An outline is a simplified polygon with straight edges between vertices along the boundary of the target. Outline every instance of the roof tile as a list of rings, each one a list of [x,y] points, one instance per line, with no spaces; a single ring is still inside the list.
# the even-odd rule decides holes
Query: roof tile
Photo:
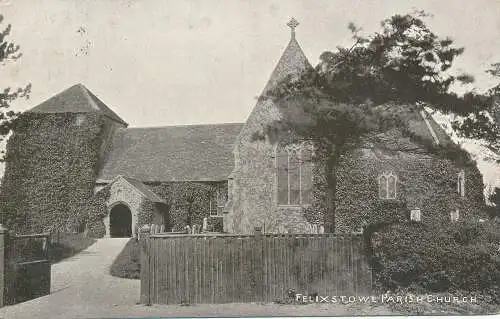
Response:
[[[76,84],[52,97],[29,110],[27,112],[40,113],[78,113],[99,112],[116,121],[125,125],[129,125],[123,120],[117,114],[108,107],[88,89],[83,84]]]
[[[98,175],[98,180],[102,182],[110,181],[119,175],[128,176],[137,180],[150,182],[155,181],[161,182],[174,181],[216,181],[227,180],[234,167],[233,145],[243,125],[238,123],[218,124],[175,126],[119,129],[116,133],[105,156],[104,163]]]

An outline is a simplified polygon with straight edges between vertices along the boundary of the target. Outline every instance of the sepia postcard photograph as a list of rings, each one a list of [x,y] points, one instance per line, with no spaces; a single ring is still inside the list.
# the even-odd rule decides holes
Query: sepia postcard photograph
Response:
[[[186,318],[327,317],[488,316],[500,314],[500,0],[485,0],[0,0],[0,319],[35,318]]]

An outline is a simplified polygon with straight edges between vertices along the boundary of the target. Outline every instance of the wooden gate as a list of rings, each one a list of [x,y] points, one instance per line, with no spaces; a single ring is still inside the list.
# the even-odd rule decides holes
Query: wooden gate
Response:
[[[0,234],[3,238],[3,270],[2,283],[4,287],[3,292],[3,297],[1,301],[5,305],[18,303],[46,295],[50,293],[51,272],[50,251],[50,234],[10,235],[4,230],[3,234]]]

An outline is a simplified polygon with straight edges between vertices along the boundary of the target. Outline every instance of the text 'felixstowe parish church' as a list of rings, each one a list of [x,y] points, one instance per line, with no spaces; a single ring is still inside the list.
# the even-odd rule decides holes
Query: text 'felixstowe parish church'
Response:
[[[44,231],[52,227],[101,228],[104,236],[131,236],[140,225],[152,223],[164,226],[166,230],[181,230],[186,226],[201,225],[205,217],[211,230],[232,233],[252,233],[255,227],[262,227],[265,232],[310,233],[322,228],[330,232],[357,232],[364,224],[377,221],[380,215],[392,214],[426,223],[444,222],[468,217],[483,204],[482,178],[475,166],[461,163],[427,152],[426,148],[395,129],[351,152],[339,165],[335,217],[325,215],[321,205],[313,206],[317,200],[311,147],[304,145],[282,145],[265,139],[257,140],[253,137],[280,116],[279,108],[270,99],[260,98],[245,123],[132,128],[83,85],[78,83],[26,112],[29,121],[16,127],[8,145],[6,167],[2,188],[2,209],[4,214],[29,231]],[[312,68],[295,37],[296,20],[292,19],[288,24],[291,29],[291,38],[262,92],[267,92],[286,78],[292,78]],[[409,130],[421,140],[438,145],[453,144],[448,136],[421,107],[414,105],[405,114]],[[88,204],[100,196],[102,204]]]

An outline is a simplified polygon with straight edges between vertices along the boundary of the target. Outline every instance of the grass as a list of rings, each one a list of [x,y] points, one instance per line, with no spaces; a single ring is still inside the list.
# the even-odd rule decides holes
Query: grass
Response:
[[[97,240],[86,236],[82,233],[60,233],[59,236],[53,234],[50,253],[52,263],[56,263],[62,260],[70,257],[85,249],[94,243]]]
[[[114,261],[111,267],[110,272],[112,276],[131,279],[140,279],[140,252],[139,243],[134,239],[130,239],[127,243],[124,248],[117,257]]]

